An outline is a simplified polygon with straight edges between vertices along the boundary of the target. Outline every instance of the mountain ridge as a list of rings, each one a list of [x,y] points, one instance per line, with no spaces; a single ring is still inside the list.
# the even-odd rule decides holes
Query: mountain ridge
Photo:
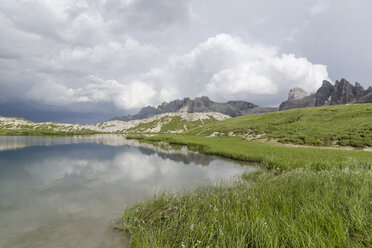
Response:
[[[296,108],[323,106],[334,105],[360,103],[372,103],[372,87],[364,89],[357,81],[354,86],[345,79],[342,79],[333,85],[328,80],[323,80],[322,86],[315,92],[309,95],[306,91],[298,87],[291,89],[288,95],[288,99],[280,104],[279,108],[271,107],[262,107],[250,102],[239,100],[228,101],[223,103],[213,101],[206,96],[197,97],[193,100],[188,97],[182,99],[178,99],[168,102],[164,102],[157,107],[149,106],[142,108],[138,113],[133,115],[117,116],[110,120],[117,120],[126,121],[144,119],[158,114],[183,112],[192,113],[196,113],[215,112],[224,114],[233,117],[260,113],[275,112],[279,110],[286,110]]]
[[[345,79],[341,79],[340,81],[336,80],[335,84],[333,86],[328,80],[324,80],[321,87],[314,93],[307,95],[306,91],[300,88],[294,88],[290,90],[289,94],[288,99],[280,104],[279,110],[286,110],[295,108],[312,107],[335,105],[347,104],[366,103],[372,103],[372,89],[371,85],[366,91],[357,81],[354,86]]]
[[[148,106],[141,109],[137,114],[131,115],[127,115],[119,117],[117,116],[110,120],[119,120],[126,121],[147,118],[159,114],[180,112],[195,113],[217,112],[233,117],[252,114],[260,113],[273,112],[278,110],[278,108],[265,107],[261,107],[257,105],[250,102],[240,100],[230,101],[223,103],[213,101],[206,96],[197,97],[193,100],[187,97],[182,99],[177,99],[169,102],[164,102],[156,108],[152,106]]]

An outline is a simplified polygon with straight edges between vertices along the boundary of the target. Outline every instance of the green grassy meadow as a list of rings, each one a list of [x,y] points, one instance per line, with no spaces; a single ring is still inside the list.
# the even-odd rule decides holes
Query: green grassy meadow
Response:
[[[323,170],[336,168],[341,169],[347,168],[354,169],[358,169],[362,168],[372,170],[372,152],[360,150],[354,150],[332,149],[313,147],[289,147],[278,144],[274,144],[262,142],[247,140],[241,137],[232,137],[226,136],[214,137],[210,137],[167,134],[147,137],[142,136],[132,138],[140,139],[146,142],[157,142],[164,141],[176,145],[182,145],[186,146],[191,150],[210,155],[215,155],[231,159],[255,163],[259,163],[261,167],[269,171],[274,170],[281,172],[288,171],[299,168],[311,170]]]
[[[136,205],[125,210],[120,229],[129,234],[134,247],[372,247],[372,152],[357,150],[348,151],[337,149],[291,147],[247,140],[237,137],[192,137],[168,135],[170,136],[146,137],[145,141],[166,141],[172,144],[185,144],[192,150],[239,160],[255,162],[261,165],[262,170],[244,175],[240,178],[214,186],[200,188],[195,191],[187,191],[177,194],[161,194],[148,201]]]
[[[157,142],[164,141],[171,144],[187,146],[190,150],[259,164],[262,170],[244,175],[230,182],[222,182],[215,186],[203,187],[196,190],[186,190],[180,193],[164,193],[126,209],[121,220],[122,224],[119,228],[130,235],[131,244],[135,247],[372,247],[372,152],[359,149],[346,150],[342,149],[321,148],[316,146],[343,146],[366,147],[371,146],[372,132],[372,104],[366,104],[290,110],[282,112],[239,117],[206,125],[201,128],[196,128],[183,134],[174,135],[164,134],[150,137],[142,136],[131,137],[148,142]],[[292,147],[262,141],[272,139],[285,143],[313,145],[315,147]],[[259,141],[253,137],[259,135]],[[217,137],[210,136],[217,132]]]
[[[355,104],[351,105],[344,105],[321,107],[295,109],[270,113],[252,115],[233,118],[194,129],[187,133],[190,135],[203,136],[207,136],[216,132],[220,135],[227,135],[230,133],[250,137],[253,139],[257,138],[264,139],[272,139],[282,143],[288,143],[304,145],[327,146],[335,145],[346,146],[361,147],[372,146],[372,104]]]
[[[55,136],[62,136],[81,135],[85,135],[96,134],[100,133],[90,130],[68,131],[56,131],[50,128],[41,128],[33,129],[29,128],[11,129],[1,129],[0,127],[0,135],[3,136]]]

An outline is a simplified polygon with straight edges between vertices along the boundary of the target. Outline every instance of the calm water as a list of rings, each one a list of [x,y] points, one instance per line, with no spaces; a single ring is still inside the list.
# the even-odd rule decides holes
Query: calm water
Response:
[[[219,180],[228,179],[245,171],[256,168],[190,152],[185,149],[173,150],[163,144],[161,148],[127,140],[121,135],[98,135],[88,137],[47,138],[43,137],[0,137],[0,247],[36,247],[40,248],[71,247],[85,248],[128,247],[128,241],[122,238],[121,234],[107,227],[111,221],[118,218],[126,206],[150,197],[160,190],[178,191],[184,188],[213,183]]]

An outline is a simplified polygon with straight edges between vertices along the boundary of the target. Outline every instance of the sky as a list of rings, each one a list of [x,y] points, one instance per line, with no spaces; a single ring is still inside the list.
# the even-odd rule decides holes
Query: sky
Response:
[[[108,120],[113,116],[136,112],[142,107],[150,105],[156,106],[162,102],[187,97],[207,96],[216,101],[243,100],[263,106],[278,106],[287,96],[290,88],[299,87],[310,93],[316,91],[321,85],[323,80],[335,81],[344,78],[353,83],[358,81],[366,88],[372,84],[372,31],[372,2],[367,0],[194,0],[0,0],[0,115],[24,117],[36,121],[52,121],[82,123],[90,123]]]

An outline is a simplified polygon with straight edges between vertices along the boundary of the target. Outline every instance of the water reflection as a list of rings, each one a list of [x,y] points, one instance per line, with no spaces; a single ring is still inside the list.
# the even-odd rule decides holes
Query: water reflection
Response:
[[[4,148],[0,155],[0,247],[125,247],[126,243],[122,241],[120,235],[110,230],[107,225],[111,217],[118,217],[127,205],[146,198],[160,190],[177,191],[185,187],[215,182],[221,179],[227,179],[244,171],[255,169],[251,167],[243,167],[234,163],[190,152],[185,149],[171,151],[132,141],[128,141],[120,135],[99,135],[88,137],[43,138],[39,137],[0,137],[0,147]]]

